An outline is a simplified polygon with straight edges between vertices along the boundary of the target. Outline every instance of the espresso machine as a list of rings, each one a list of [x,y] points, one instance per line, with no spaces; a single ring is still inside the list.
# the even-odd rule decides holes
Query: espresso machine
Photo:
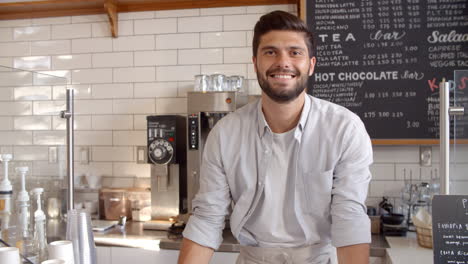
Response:
[[[188,172],[187,179],[187,192],[188,212],[192,213],[192,201],[199,189],[200,168],[205,141],[210,131],[221,118],[241,107],[248,102],[247,94],[233,91],[200,92],[196,91],[192,91],[187,93],[188,114],[187,123],[188,134],[187,167]]]
[[[175,115],[156,115],[154,116],[147,116],[147,137],[148,161],[151,165],[151,201],[152,221],[146,222],[144,228],[147,229],[167,229],[171,223],[176,222],[179,215],[187,214],[187,172],[186,159],[187,155],[186,136],[186,117]]]

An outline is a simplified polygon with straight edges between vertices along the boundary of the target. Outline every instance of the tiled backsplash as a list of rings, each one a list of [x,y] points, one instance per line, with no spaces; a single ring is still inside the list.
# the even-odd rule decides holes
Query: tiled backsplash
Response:
[[[142,185],[149,184],[150,165],[136,163],[136,146],[146,145],[146,116],[153,114],[185,114],[187,107],[186,92],[192,89],[193,76],[197,74],[223,73],[229,75],[243,75],[249,79],[249,94],[260,93],[251,61],[252,28],[259,17],[266,12],[277,9],[295,12],[296,5],[259,6],[120,13],[118,38],[111,38],[107,15],[96,15],[0,21],[0,65],[13,67],[65,77],[75,90],[75,169],[77,177],[86,173],[105,176],[103,184],[111,186]],[[13,72],[7,69],[0,69],[0,145],[2,153],[11,152],[16,160],[12,167],[19,164],[31,166],[34,183],[47,178],[63,177],[66,173],[64,144],[65,140],[65,121],[57,116],[65,107],[65,86],[59,83],[47,81],[29,72]],[[437,145],[433,147],[433,167],[419,167],[419,146],[375,146],[375,163],[372,167],[373,177],[369,192],[369,204],[376,204],[382,195],[398,198],[405,179],[411,178],[416,181],[428,181],[437,175],[438,157]],[[457,188],[468,191],[468,178],[460,176],[462,172],[468,171],[468,148],[463,146],[458,149],[461,164],[456,167]],[[49,150],[58,145],[58,161],[51,160]],[[87,152],[88,161],[81,161],[82,151]]]

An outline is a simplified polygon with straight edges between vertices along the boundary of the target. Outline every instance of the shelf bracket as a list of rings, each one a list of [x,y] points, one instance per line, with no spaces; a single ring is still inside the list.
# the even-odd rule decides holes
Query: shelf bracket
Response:
[[[112,37],[117,38],[118,36],[118,18],[117,5],[115,0],[105,0],[104,7],[105,10],[108,16],[109,20]]]

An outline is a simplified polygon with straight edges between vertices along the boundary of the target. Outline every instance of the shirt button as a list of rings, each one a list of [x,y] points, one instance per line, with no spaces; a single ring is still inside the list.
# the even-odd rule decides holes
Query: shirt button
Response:
[[[265,154],[269,154],[270,152],[267,148],[264,152]]]

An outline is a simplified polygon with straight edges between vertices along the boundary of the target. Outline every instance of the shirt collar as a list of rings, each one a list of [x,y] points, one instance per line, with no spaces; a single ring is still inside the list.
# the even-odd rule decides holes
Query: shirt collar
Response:
[[[262,138],[264,134],[267,130],[271,131],[271,130],[266,121],[262,110],[262,99],[259,99],[257,104],[257,116],[258,132],[261,138]],[[300,132],[302,132],[306,124],[311,106],[311,101],[310,96],[306,94],[305,96],[305,100],[300,119],[297,127],[299,127]]]

